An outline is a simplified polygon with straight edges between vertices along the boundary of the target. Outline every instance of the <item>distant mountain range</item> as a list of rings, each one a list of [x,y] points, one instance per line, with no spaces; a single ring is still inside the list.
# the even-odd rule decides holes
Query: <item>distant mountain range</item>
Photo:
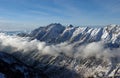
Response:
[[[73,25],[65,26],[62,25],[58,23],[53,23],[46,26],[42,27],[40,27],[34,30],[29,34],[22,33],[18,35],[23,36],[29,36],[33,39],[38,39],[36,40],[44,41],[51,44],[57,44],[62,42],[66,42],[67,41],[69,43],[76,43],[76,45],[78,45],[94,42],[102,41],[107,44],[108,47],[111,47],[116,48],[120,46],[120,25],[108,25],[104,27],[90,28],[92,27],[74,27]]]

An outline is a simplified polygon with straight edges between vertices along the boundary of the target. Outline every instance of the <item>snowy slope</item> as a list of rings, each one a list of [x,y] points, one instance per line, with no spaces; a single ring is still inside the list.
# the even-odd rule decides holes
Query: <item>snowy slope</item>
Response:
[[[0,52],[0,78],[48,78],[44,75],[46,74],[42,74],[44,73],[40,71],[38,72],[35,71],[37,70],[33,70],[32,67],[30,67],[26,65],[11,55],[4,52]]]

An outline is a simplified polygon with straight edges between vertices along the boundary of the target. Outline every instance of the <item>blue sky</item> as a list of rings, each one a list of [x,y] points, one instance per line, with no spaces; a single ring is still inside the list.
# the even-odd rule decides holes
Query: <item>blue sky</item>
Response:
[[[0,0],[0,28],[5,30],[10,29],[10,30],[13,29],[15,30],[20,29],[33,29],[39,26],[43,26],[52,23],[60,23],[64,25],[71,24],[79,26],[80,25],[99,25],[116,24],[120,24],[120,0]]]

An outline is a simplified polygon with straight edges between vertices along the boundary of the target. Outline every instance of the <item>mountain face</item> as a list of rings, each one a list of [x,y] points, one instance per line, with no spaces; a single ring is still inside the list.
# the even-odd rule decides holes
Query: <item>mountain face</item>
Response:
[[[37,39],[41,41],[44,41],[48,43],[52,43],[55,44],[67,41],[68,42],[72,43],[77,42],[78,44],[85,43],[95,42],[99,41],[103,41],[109,45],[107,46],[118,47],[119,47],[120,41],[120,26],[118,25],[109,25],[105,27],[101,28],[97,28],[83,27],[75,27],[71,25],[66,27],[61,25],[62,24],[53,23],[55,24],[51,24],[45,27],[40,27],[34,30],[29,34],[33,39]]]
[[[51,24],[45,27],[41,27],[37,29],[36,29],[33,31],[32,32],[30,35],[35,37],[33,38],[37,38],[39,40],[48,42],[55,43],[56,42],[56,38],[58,38],[61,33],[62,35],[62,33],[65,29],[65,27],[60,24]]]

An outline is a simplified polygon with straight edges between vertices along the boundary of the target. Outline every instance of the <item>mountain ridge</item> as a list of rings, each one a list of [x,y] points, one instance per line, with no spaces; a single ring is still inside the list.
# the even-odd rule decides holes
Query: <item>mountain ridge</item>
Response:
[[[84,43],[88,43],[100,41],[103,41],[108,44],[112,46],[113,47],[119,47],[120,43],[120,25],[108,25],[105,27],[96,28],[86,27],[79,27],[81,26],[76,27],[72,26],[74,25],[64,26],[59,23],[54,23],[50,24],[44,27],[41,27],[37,28],[34,30],[29,34],[26,35],[32,37],[32,39],[36,39],[42,41],[44,41],[51,44],[56,44],[61,43],[66,41],[70,43],[78,42],[78,44]]]

